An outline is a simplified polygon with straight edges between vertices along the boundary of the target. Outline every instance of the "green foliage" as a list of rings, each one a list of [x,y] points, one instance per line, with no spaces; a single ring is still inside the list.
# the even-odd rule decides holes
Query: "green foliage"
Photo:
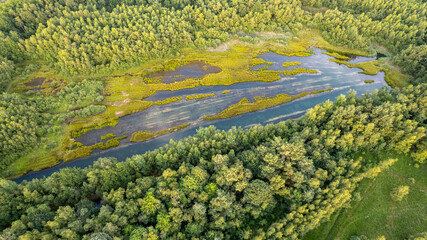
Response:
[[[207,236],[235,239],[253,239],[263,236],[273,239],[297,239],[352,201],[352,191],[359,182],[382,171],[394,163],[395,159],[368,158],[359,152],[395,151],[406,153],[425,135],[424,123],[415,121],[422,118],[425,110],[417,106],[425,96],[426,84],[400,91],[383,89],[357,98],[354,91],[350,91],[347,96],[339,96],[334,103],[328,101],[310,110],[300,120],[283,122],[275,125],[257,126],[246,130],[234,128],[227,132],[217,130],[213,127],[199,129],[196,135],[141,155],[136,155],[124,162],[111,158],[101,158],[91,167],[83,169],[64,169],[45,179],[18,184],[4,180],[0,180],[0,224],[4,229],[0,237],[5,238],[51,236],[62,236],[82,238],[100,238],[129,237],[133,239],[189,238]],[[101,208],[97,207],[88,199],[101,200]]]
[[[314,19],[315,25],[324,31],[324,36],[332,43],[337,43],[350,47],[369,50],[370,41],[375,41],[380,43],[396,53],[406,49],[410,44],[417,45],[422,45],[423,40],[426,30],[426,16],[424,11],[426,4],[421,2],[400,0],[396,2],[381,2],[375,1],[353,0],[336,1],[316,0],[314,5],[321,6],[325,6],[329,8],[324,14],[320,12],[315,14]]]
[[[6,90],[8,84],[11,80],[14,72],[15,66],[13,62],[9,60],[4,58],[0,56],[0,93]]]
[[[0,30],[9,35],[18,32],[17,38],[21,37],[24,42],[20,43],[29,57],[36,59],[44,59],[55,65],[60,71],[72,74],[96,72],[111,69],[117,69],[150,59],[161,57],[173,54],[182,47],[194,46],[202,48],[219,45],[230,37],[229,33],[235,33],[242,30],[248,32],[280,29],[278,25],[283,25],[295,20],[302,20],[303,11],[297,2],[280,1],[276,2],[263,2],[259,1],[255,4],[247,5],[243,3],[222,0],[217,4],[211,3],[183,1],[179,3],[172,3],[168,1],[160,1],[156,4],[152,4],[145,1],[127,1],[123,4],[119,4],[114,1],[103,2],[85,1],[75,1],[71,4],[67,1],[60,1],[54,4],[49,2],[32,0],[28,3],[30,7],[22,7],[22,1],[11,1],[2,8],[2,22]],[[256,41],[256,38],[247,37],[243,40]],[[129,20],[118,22],[117,18]],[[254,17],[252,10],[258,12]],[[18,41],[11,40],[16,46]],[[25,17],[19,15],[24,13]]]
[[[116,135],[112,133],[109,133],[103,136],[101,136],[101,140],[104,140],[116,137]]]
[[[155,132],[149,131],[141,131],[133,133],[130,141],[133,142],[145,141],[155,137],[159,136],[176,131],[187,127],[191,124],[182,124],[184,125],[180,125],[166,129]]]
[[[366,84],[370,84],[375,82],[375,80],[366,80],[364,81]]]
[[[411,45],[406,49],[400,52],[400,54],[396,55],[393,61],[399,65],[403,66],[403,71],[410,74],[414,76],[414,84],[422,83],[427,81],[427,44],[422,45],[418,46]]]
[[[203,98],[215,96],[215,94],[213,93],[209,94],[202,94],[190,95],[186,96],[186,100],[202,99]]]
[[[292,66],[301,65],[301,64],[302,63],[298,62],[294,61],[296,62],[285,62],[281,65],[284,67],[288,67]]]
[[[0,170],[2,170],[14,160],[33,147],[37,144],[38,134],[43,132],[42,128],[40,125],[41,117],[38,111],[18,95],[14,94],[3,93],[0,96]]]
[[[170,98],[163,100],[156,101],[154,104],[159,105],[163,105],[168,104],[173,102],[182,100],[182,97],[173,97],[171,98]]]
[[[117,139],[112,139],[108,140],[105,144],[105,146],[100,149],[107,149],[109,148],[118,146],[120,143],[121,142]]]
[[[302,240],[313,240],[324,239],[329,240],[348,239],[353,235],[364,235],[369,239],[378,239],[381,235],[385,236],[387,240],[395,240],[408,239],[410,235],[415,235],[426,230],[424,224],[419,224],[427,221],[427,207],[425,203],[425,187],[427,183],[426,166],[424,165],[417,169],[413,165],[413,161],[409,156],[386,151],[382,151],[377,153],[369,152],[365,154],[361,153],[363,157],[371,161],[375,161],[392,158],[400,159],[374,179],[366,179],[361,181],[357,189],[361,196],[359,200],[351,201],[350,207],[342,209],[331,216],[330,220],[325,221],[317,228],[306,235]],[[393,201],[389,194],[399,186],[410,186],[410,193],[400,202]]]
[[[57,94],[58,98],[62,101],[67,103],[71,107],[78,107],[86,105],[89,103],[100,102],[103,100],[102,91],[104,88],[103,83],[100,81],[88,80],[84,80],[80,82],[73,82],[62,89]]]
[[[298,95],[279,94],[274,97],[269,98],[259,97],[254,98],[255,102],[250,102],[245,98],[235,104],[231,105],[226,109],[216,115],[212,116],[206,116],[205,119],[210,120],[233,117],[242,114],[268,108],[282,104],[304,96],[321,93],[326,91],[330,91],[333,89],[327,89],[325,90],[315,91],[302,93]]]
[[[360,151],[394,151],[412,154],[420,164],[425,160],[425,116],[426,86],[422,85],[398,90],[384,90],[356,98],[354,92],[338,97],[335,103],[327,102],[312,109],[300,120],[246,130],[234,129],[226,133],[211,128],[200,129],[195,136],[119,163],[113,159],[101,159],[92,167],[81,170],[66,169],[45,179],[18,184],[0,179],[0,223],[2,239],[110,239],[123,237],[133,239],[266,239],[297,239],[349,202],[354,186],[365,177],[374,177],[396,160],[392,159],[378,162],[352,157]],[[425,65],[426,3],[418,1],[330,0],[205,1],[155,1],[10,0],[0,4],[0,92],[4,91],[11,81],[26,81],[38,63],[49,64],[65,75],[80,75],[127,69],[149,60],[179,55],[181,49],[216,47],[237,33],[240,40],[261,43],[253,32],[286,31],[295,33],[294,40],[304,42],[297,33],[306,25],[320,29],[327,40],[333,43],[374,53],[370,45],[377,42],[396,54],[393,60],[406,72],[413,75],[416,85],[425,82]],[[48,140],[49,136],[62,132],[63,123],[74,117],[84,117],[106,111],[107,122],[85,122],[69,131],[76,137],[90,129],[118,123],[117,106],[92,105],[104,100],[102,93],[104,87],[102,81],[85,80],[73,82],[51,92],[27,93],[25,99],[13,94],[1,94],[0,102],[0,170],[30,149],[47,142],[50,149],[57,143]],[[273,71],[243,72],[227,67],[241,56],[235,54],[232,61],[221,56],[222,76],[207,76],[203,85],[225,84],[254,80],[274,81],[280,74],[317,73],[309,69],[293,69],[289,71]],[[257,98],[253,104],[244,99],[222,115],[228,117],[273,106],[291,100],[293,96],[279,95],[274,98]],[[83,146],[70,141],[69,147],[78,146],[60,158],[66,160],[89,155],[93,150],[117,146],[122,138],[115,138],[92,146]],[[403,86],[398,72],[372,62],[353,65],[368,74],[386,71],[386,80],[393,86]],[[198,86],[200,81],[189,81],[175,84],[151,86],[140,95],[133,93],[132,99],[143,98],[157,90],[173,90]],[[184,125],[156,132],[139,132],[132,135],[132,141],[144,140],[188,126]],[[152,102],[132,101],[120,114],[126,114],[152,106]],[[292,56],[310,56],[310,52],[300,49],[294,53],[284,52],[270,45],[277,53]],[[164,69],[174,69],[179,63],[164,64]],[[249,68],[250,62],[241,61],[239,67]],[[286,37],[278,44],[293,44]],[[252,65],[265,62],[253,58]],[[98,208],[91,200],[102,200]],[[115,85],[125,86],[118,78]]]
[[[427,232],[422,232],[424,233],[421,233],[410,236],[408,240],[426,240],[427,238]]]
[[[85,117],[100,113],[106,110],[106,106],[102,105],[89,105],[104,100],[100,92],[104,89],[101,81],[83,80],[84,81],[71,83],[53,95],[46,96],[39,94],[32,96],[25,100],[16,94],[9,94],[5,93],[0,96],[0,150],[0,163],[0,171],[4,169],[15,160],[37,147],[41,147],[45,149],[50,149],[57,146],[57,142],[49,140],[49,135],[62,130],[61,124],[74,117]]]
[[[343,60],[350,60],[350,57],[343,55],[340,54],[336,52],[326,52],[324,53],[335,58]]]

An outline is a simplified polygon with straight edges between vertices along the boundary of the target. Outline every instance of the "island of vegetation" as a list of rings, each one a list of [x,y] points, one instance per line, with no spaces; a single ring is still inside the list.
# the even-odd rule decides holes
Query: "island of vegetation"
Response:
[[[426,130],[427,56],[427,2],[414,0],[377,1],[373,0],[197,0],[104,1],[86,0],[0,0],[0,239],[128,239],[132,240],[173,239],[425,239],[427,216],[425,200],[427,144]],[[65,168],[47,177],[19,183],[9,179],[90,155],[94,152],[137,141],[142,141],[187,127],[189,123],[156,132],[142,131],[129,136],[112,133],[96,137],[96,143],[84,145],[80,139],[97,129],[115,127],[128,115],[151,109],[160,109],[165,104],[182,100],[183,96],[153,102],[146,99],[155,94],[167,92],[194,91],[198,88],[256,82],[263,84],[292,80],[294,75],[309,74],[314,79],[322,73],[316,69],[298,68],[276,72],[268,68],[274,63],[260,58],[263,53],[276,54],[292,58],[313,56],[313,48],[323,48],[334,63],[361,69],[363,74],[373,75],[384,72],[388,87],[364,93],[359,97],[352,91],[310,109],[300,118],[271,125],[221,131],[211,127],[199,129],[195,135],[128,159],[102,158],[87,168]],[[257,98],[251,103],[246,99],[207,119],[222,119],[275,106],[314,93],[307,92],[293,96],[284,94],[269,98]],[[200,72],[189,77],[180,72],[167,79],[160,75],[173,72],[192,64],[202,64]],[[378,60],[351,63],[352,56],[378,56]],[[214,99],[234,96],[217,94]]]
[[[245,97],[239,102],[235,104],[231,105],[226,109],[219,113],[213,116],[206,116],[205,119],[208,120],[212,120],[233,117],[242,114],[256,111],[276,106],[284,103],[289,102],[295,99],[314,94],[316,94],[328,91],[332,91],[334,89],[330,88],[329,89],[307,92],[296,95],[279,94],[273,97],[266,98],[264,97],[255,97],[254,102],[250,102]]]
[[[210,238],[250,239],[267,237],[274,239],[299,239],[353,201],[357,183],[374,178],[399,162],[402,154],[408,154],[421,163],[417,155],[426,150],[423,140],[426,131],[424,122],[426,109],[422,107],[427,97],[427,85],[390,91],[386,88],[356,98],[353,90],[347,96],[341,95],[333,102],[328,101],[309,110],[306,115],[295,121],[286,121],[275,125],[257,126],[246,130],[234,128],[226,132],[217,130],[213,127],[199,129],[196,135],[141,155],[136,155],[124,162],[118,162],[113,158],[102,158],[86,169],[67,168],[45,179],[18,184],[7,180],[0,180],[0,225],[3,230],[0,237],[10,239],[20,236],[39,238],[64,238],[111,239],[115,237],[125,237],[131,239],[160,239],[164,237],[189,239],[193,237]],[[401,190],[396,186],[387,193],[390,199],[408,198],[417,187],[412,185],[413,191]],[[413,177],[425,180],[425,165],[419,169],[411,167],[418,174]],[[422,234],[422,226],[411,228],[411,235]],[[385,231],[378,231],[368,236],[381,236]],[[420,218],[414,218],[409,222],[415,224]]]
[[[116,135],[112,133],[109,133],[103,136],[101,136],[101,140],[104,140],[116,137]]]
[[[151,131],[141,131],[133,133],[131,137],[131,142],[139,142],[144,141],[169,133],[188,127],[191,124],[184,124],[180,125],[166,129],[155,132]]]
[[[154,104],[159,105],[164,105],[174,102],[182,100],[182,97],[171,97],[173,98],[169,98],[167,99],[161,100],[154,102]]]
[[[202,99],[203,98],[216,96],[215,95],[214,93],[210,93],[208,94],[202,94],[190,95],[186,96],[186,100]]]
[[[301,63],[299,62],[293,61],[295,62],[285,62],[281,65],[284,67],[288,67],[292,66],[301,65]]]

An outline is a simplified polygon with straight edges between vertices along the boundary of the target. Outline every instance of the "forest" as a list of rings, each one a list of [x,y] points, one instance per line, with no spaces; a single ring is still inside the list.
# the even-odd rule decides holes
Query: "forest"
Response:
[[[69,168],[60,171],[47,178],[19,184],[6,180],[1,180],[1,207],[0,224],[4,229],[1,237],[7,239],[50,239],[60,238],[73,239],[111,239],[118,237],[139,239],[299,239],[351,199],[357,183],[366,178],[374,178],[398,159],[363,158],[356,153],[363,151],[408,153],[418,148],[425,153],[425,148],[420,148],[421,139],[425,136],[425,118],[426,84],[416,87],[389,91],[385,88],[362,97],[355,97],[355,91],[350,91],[347,96],[341,96],[333,102],[328,101],[308,111],[306,115],[296,121],[286,121],[275,125],[259,126],[246,130],[234,128],[228,131],[220,131],[212,127],[198,130],[196,135],[160,148],[142,155],[136,155],[124,162],[119,162],[113,158],[101,158],[91,167],[83,169]]]
[[[427,156],[426,118],[427,108],[427,2],[417,0],[174,0],[0,0],[0,239],[300,239],[348,205],[354,197],[354,191],[364,179],[373,179],[399,160],[393,157],[383,159],[385,153],[408,156],[411,165],[424,169]],[[221,57],[221,75],[208,75],[206,82],[191,80],[166,84],[147,77],[147,73],[175,69],[175,58],[180,66],[189,52],[203,56],[203,51],[220,48],[232,40],[252,44],[253,48],[235,47],[249,55],[260,54],[252,49],[268,46],[264,51],[280,53],[280,45],[295,49],[281,54],[292,56],[310,56],[309,47],[315,43],[327,50],[336,63],[361,69],[366,73],[383,71],[390,86],[357,96],[354,90],[310,109],[299,119],[245,129],[237,128],[224,132],[211,127],[198,129],[195,135],[128,159],[101,158],[90,167],[63,169],[46,178],[18,183],[6,179],[90,154],[94,150],[118,146],[125,136],[106,134],[105,143],[82,147],[73,138],[92,130],[116,125],[120,117],[144,110],[154,105],[164,105],[179,101],[209,99],[216,94],[210,93],[189,95],[150,102],[143,100],[157,91],[186,89],[206,85],[228,85],[245,81],[275,81],[276,73],[266,70],[271,63],[251,58],[247,70],[237,63],[243,59],[240,55]],[[244,98],[216,115],[204,116],[209,120],[232,117],[285,103],[297,98],[334,89],[328,87],[292,95],[282,94],[268,98],[258,97],[253,103]],[[129,135],[134,143],[185,128],[190,124],[182,124],[157,131],[139,131]],[[317,73],[314,69],[299,68],[300,62],[283,62],[283,67],[298,67],[281,73],[290,75]],[[348,63],[349,55],[384,56],[373,63]],[[399,199],[412,191],[403,187],[394,191],[394,198]],[[406,239],[426,239],[427,228]],[[132,86],[135,76],[144,80],[142,85]],[[257,64],[267,68],[248,73]],[[140,72],[133,70],[149,64],[153,66]],[[35,151],[41,157],[37,163],[31,159]],[[128,105],[125,90],[132,89]],[[40,74],[44,77],[40,85],[35,84]],[[273,36],[274,43],[262,35]],[[217,79],[210,76],[225,76]]]

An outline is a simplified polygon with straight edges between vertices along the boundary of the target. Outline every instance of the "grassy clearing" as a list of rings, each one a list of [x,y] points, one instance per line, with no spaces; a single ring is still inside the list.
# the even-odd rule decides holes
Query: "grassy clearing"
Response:
[[[331,240],[335,240],[350,239],[351,236],[355,235],[359,236],[363,235],[370,239],[376,239],[380,236],[385,236],[387,240],[396,240],[405,239],[414,234],[426,231],[427,221],[427,183],[426,166],[424,165],[418,168],[413,167],[413,161],[409,156],[397,155],[390,153],[384,153],[376,155],[372,154],[367,154],[365,158],[378,159],[399,158],[397,162],[374,179],[364,179],[356,190],[360,195],[360,200],[352,200],[350,208],[342,210],[332,215],[330,221],[323,223],[316,229],[310,232],[305,236],[304,240],[316,240],[320,239]],[[401,185],[410,186],[409,194],[405,196],[401,202],[397,202],[393,201],[390,195],[396,187]]]
[[[289,102],[295,99],[303,97],[308,95],[321,93],[326,91],[330,91],[333,89],[327,89],[325,90],[315,91],[303,93],[296,95],[279,94],[274,97],[268,98],[258,97],[254,98],[255,102],[249,102],[245,97],[239,102],[235,104],[231,105],[226,109],[216,115],[212,116],[207,116],[203,119],[210,120],[221,119],[233,117],[239,115],[264,109],[279,105],[284,103]]]
[[[133,133],[131,137],[131,142],[139,142],[148,140],[165,134],[180,130],[189,126],[191,124],[182,124],[184,125],[180,125],[170,128],[155,132],[149,131],[141,131]]]
[[[405,87],[409,85],[408,80],[409,80],[409,76],[400,72],[396,67],[387,64],[383,64],[382,69],[385,73],[386,74],[385,79],[390,86],[400,88]]]
[[[214,93],[209,93],[211,94],[200,94],[190,95],[186,96],[186,100],[202,99],[203,98],[216,96],[215,95]]]

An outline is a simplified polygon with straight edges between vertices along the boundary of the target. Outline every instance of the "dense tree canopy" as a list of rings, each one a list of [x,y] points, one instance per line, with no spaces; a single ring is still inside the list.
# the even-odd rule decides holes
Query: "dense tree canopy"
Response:
[[[196,238],[201,239],[298,239],[348,202],[357,182],[366,177],[373,177],[396,160],[390,159],[382,162],[352,157],[358,151],[393,151],[406,153],[416,145],[425,134],[425,125],[427,84],[416,87],[410,87],[400,91],[383,89],[357,98],[354,91],[350,91],[347,96],[339,96],[334,103],[326,102],[310,110],[300,120],[283,122],[275,125],[259,126],[247,130],[233,129],[227,132],[217,130],[213,127],[199,129],[196,135],[144,154],[134,156],[125,162],[118,162],[113,158],[101,158],[91,167],[83,169],[68,168],[56,173],[45,179],[18,184],[5,180],[0,180],[0,226],[4,229],[0,237],[8,239],[26,238],[49,239],[59,238],[76,239],[110,239],[121,236],[131,239],[159,239],[163,238],[182,239]]]

